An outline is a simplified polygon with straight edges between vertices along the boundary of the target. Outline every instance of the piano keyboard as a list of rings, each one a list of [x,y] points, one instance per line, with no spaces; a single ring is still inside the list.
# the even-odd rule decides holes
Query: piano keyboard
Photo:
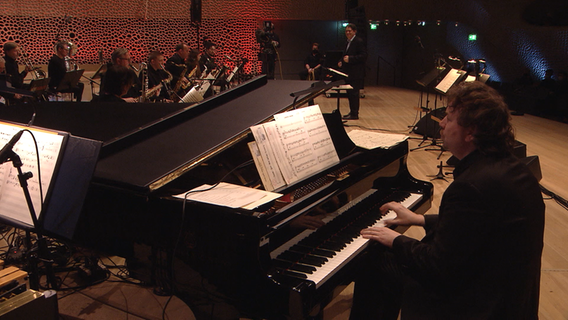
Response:
[[[369,227],[384,226],[384,220],[395,218],[397,214],[390,209],[384,216],[380,215],[379,209],[382,204],[391,201],[401,202],[406,208],[411,208],[423,198],[422,194],[403,192],[398,191],[389,195],[382,194],[375,189],[371,189],[324,219],[325,225],[316,230],[306,230],[275,250],[271,252],[272,261],[280,273],[299,278],[313,281],[318,288],[367,247],[369,240],[364,238],[359,234],[362,229]]]

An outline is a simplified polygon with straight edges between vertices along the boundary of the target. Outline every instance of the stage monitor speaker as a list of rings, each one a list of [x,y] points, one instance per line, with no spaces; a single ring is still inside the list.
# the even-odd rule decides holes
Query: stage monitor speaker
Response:
[[[513,148],[513,153],[518,159],[522,159],[526,157],[527,157],[526,146],[527,145],[517,140],[515,140]]]
[[[521,162],[525,164],[538,181],[542,180],[542,174],[539,159],[537,155],[533,156],[530,156],[520,159]]]
[[[202,1],[200,0],[191,0],[190,14],[191,22],[201,22],[202,10]]]
[[[440,138],[440,127],[438,122],[432,119],[432,116],[435,116],[436,118],[443,119],[446,113],[445,114],[446,107],[440,108],[428,112],[425,116],[421,118],[415,126],[413,132],[427,137],[436,138]]]

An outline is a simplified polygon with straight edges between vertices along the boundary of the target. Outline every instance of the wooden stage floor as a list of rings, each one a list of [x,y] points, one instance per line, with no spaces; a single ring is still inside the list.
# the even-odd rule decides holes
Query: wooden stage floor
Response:
[[[162,310],[168,298],[153,295],[151,288],[146,288],[127,283],[107,281],[91,288],[58,294],[61,319],[162,319]],[[568,319],[568,228],[568,212],[552,200],[546,200],[546,224],[544,253],[542,259],[542,267],[540,320]],[[543,178],[540,184],[564,198],[568,198],[568,142],[568,125],[529,115],[512,117],[518,139],[527,146],[527,155],[539,155]],[[420,115],[416,108],[419,104],[420,92],[389,87],[366,87],[365,98],[361,100],[360,120],[346,122],[346,130],[358,129],[381,130],[399,133],[409,133],[409,127],[416,123]],[[416,179],[427,180],[437,173],[440,160],[445,162],[450,156],[448,152],[443,153],[438,161],[439,151],[428,151],[422,149],[409,152],[408,166],[411,173]],[[324,319],[333,320],[348,319],[351,302],[352,285],[345,288],[324,310]],[[165,319],[194,319],[191,310],[178,299],[174,297],[166,308]],[[436,213],[443,193],[452,180],[451,175],[444,180],[433,180],[435,188],[433,203],[429,213]],[[321,108],[323,112],[329,112],[336,108],[337,98],[321,96],[314,100]],[[424,233],[421,228],[412,227],[405,234],[419,239]],[[422,137],[411,133],[410,148],[418,147]],[[431,96],[429,106],[433,107],[435,102],[438,107],[445,106],[444,101]],[[341,98],[341,110],[344,115],[348,112],[347,99]]]

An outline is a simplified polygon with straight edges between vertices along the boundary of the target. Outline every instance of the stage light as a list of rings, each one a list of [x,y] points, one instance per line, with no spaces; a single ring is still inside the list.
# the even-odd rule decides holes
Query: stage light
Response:
[[[373,23],[370,24],[370,29],[372,30],[376,30],[377,28],[377,24]]]
[[[477,35],[475,34],[469,34],[468,39],[470,41],[476,41],[477,39]]]
[[[347,27],[348,23],[347,22],[343,22],[342,25],[343,28]]]

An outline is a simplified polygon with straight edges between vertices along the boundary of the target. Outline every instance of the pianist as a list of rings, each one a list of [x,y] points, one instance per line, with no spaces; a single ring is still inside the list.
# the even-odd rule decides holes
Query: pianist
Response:
[[[511,145],[514,140],[507,107],[496,91],[478,81],[461,85],[449,94],[447,114],[440,124],[443,147],[461,160],[454,170],[454,181],[444,193],[438,215],[417,215],[399,204],[387,203],[380,208],[383,213],[392,208],[398,215],[386,225],[420,225],[426,229],[426,236],[420,241],[401,235],[389,228],[369,228],[362,231],[363,237],[380,242],[383,246],[376,246],[376,252],[369,253],[366,267],[356,281],[351,319],[397,319],[400,310],[402,319],[538,319],[540,270],[544,225],[544,205],[537,180],[511,153]]]

